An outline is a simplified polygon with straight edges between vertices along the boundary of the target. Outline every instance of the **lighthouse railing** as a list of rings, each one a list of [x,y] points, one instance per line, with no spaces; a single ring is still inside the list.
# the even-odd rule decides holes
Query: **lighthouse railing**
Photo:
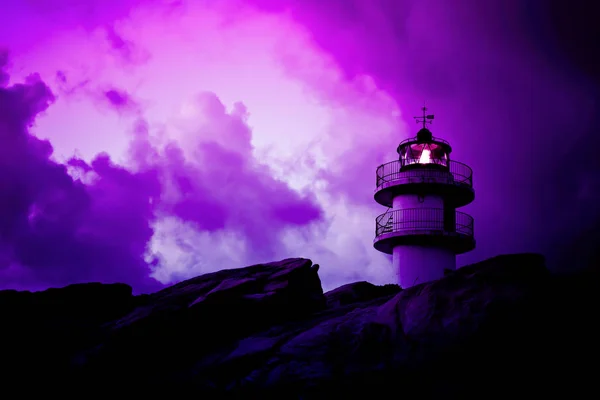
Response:
[[[463,185],[473,187],[473,173],[471,168],[467,165],[463,163],[451,160],[448,161],[448,168],[440,169],[413,169],[401,171],[402,164],[400,160],[394,160],[394,161],[383,164],[376,168],[376,187],[378,188],[385,183],[394,181],[405,180],[413,182],[419,179],[434,179],[438,182],[446,180],[448,184]]]
[[[401,209],[389,211],[376,217],[376,237],[386,233],[399,232],[405,232],[408,234],[415,231],[428,231],[439,232],[447,234],[458,234],[468,236],[474,236],[474,222],[473,217],[465,213],[456,211],[449,215],[447,210],[435,208],[411,208],[409,209]]]

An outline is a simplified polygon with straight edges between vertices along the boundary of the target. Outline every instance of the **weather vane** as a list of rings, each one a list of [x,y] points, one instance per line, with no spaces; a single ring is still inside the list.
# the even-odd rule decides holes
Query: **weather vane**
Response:
[[[427,114],[427,110],[428,110],[426,106],[422,106],[423,116],[413,117],[416,121],[418,123],[422,123],[424,129],[427,128],[427,124],[431,124],[434,118],[434,114]]]

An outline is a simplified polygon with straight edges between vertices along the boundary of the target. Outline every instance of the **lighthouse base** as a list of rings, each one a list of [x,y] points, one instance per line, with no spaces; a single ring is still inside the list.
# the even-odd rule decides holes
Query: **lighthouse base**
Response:
[[[446,269],[452,270],[456,270],[456,256],[454,252],[448,249],[441,247],[434,247],[410,245],[403,245],[394,248],[392,254],[392,264],[397,277],[397,282],[402,288],[406,288],[427,282],[433,281],[442,278]]]

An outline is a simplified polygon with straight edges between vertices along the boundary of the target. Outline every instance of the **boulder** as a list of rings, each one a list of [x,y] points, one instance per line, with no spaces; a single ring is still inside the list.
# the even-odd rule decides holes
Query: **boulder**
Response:
[[[173,379],[177,379],[204,365],[212,365],[224,351],[235,345],[235,341],[276,324],[306,318],[325,308],[326,304],[316,266],[309,259],[295,258],[271,263],[215,272],[184,281],[149,296],[146,305],[139,307],[106,327],[106,338],[89,352],[80,355],[80,359],[85,359],[83,376],[93,379],[100,377],[116,382],[129,381],[133,370],[153,385],[160,385]]]

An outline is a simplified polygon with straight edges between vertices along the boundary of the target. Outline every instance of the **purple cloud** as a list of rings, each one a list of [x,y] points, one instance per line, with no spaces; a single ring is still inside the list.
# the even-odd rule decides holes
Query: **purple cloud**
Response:
[[[281,246],[281,233],[286,227],[303,226],[322,218],[322,211],[311,194],[301,195],[290,189],[286,183],[273,178],[271,169],[257,162],[253,155],[250,129],[246,123],[247,113],[244,106],[238,103],[231,113],[227,113],[217,96],[211,93],[203,93],[198,97],[196,105],[208,123],[199,127],[196,133],[201,139],[192,139],[186,146],[192,156],[184,157],[184,151],[178,143],[171,142],[162,150],[155,148],[149,141],[147,126],[143,121],[138,123],[136,137],[130,150],[134,161],[143,170],[155,171],[164,182],[168,182],[171,192],[170,197],[161,201],[161,211],[166,214],[194,224],[198,230],[212,232],[222,230],[239,233],[251,246],[254,253],[263,257],[271,257]]]
[[[104,91],[103,94],[104,98],[108,103],[111,107],[121,112],[134,112],[138,110],[139,106],[135,100],[127,93],[123,91],[113,88],[111,88]]]
[[[51,106],[55,98],[48,86],[37,75],[31,75],[24,83],[0,88],[0,202],[0,284],[4,287],[36,289],[84,281],[125,282],[133,285],[136,291],[153,291],[162,285],[149,276],[157,262],[148,246],[154,233],[153,224],[159,215],[173,217],[194,224],[197,230],[212,232],[227,228],[240,233],[258,254],[269,255],[280,243],[279,233],[287,226],[299,226],[319,219],[322,212],[312,199],[293,192],[285,183],[274,180],[268,169],[254,161],[250,144],[251,133],[244,120],[243,112],[228,114],[216,96],[208,94],[202,96],[200,102],[210,122],[204,129],[221,129],[216,136],[226,141],[232,140],[240,142],[233,151],[214,141],[195,143],[194,161],[185,160],[180,146],[173,142],[161,151],[150,144],[146,123],[138,122],[129,153],[136,166],[135,170],[116,165],[107,155],[101,154],[89,163],[73,158],[65,165],[50,160],[53,150],[50,142],[33,137],[29,131],[37,116]],[[116,110],[134,102],[126,92],[111,90],[105,96]],[[164,196],[168,187],[171,196]]]

